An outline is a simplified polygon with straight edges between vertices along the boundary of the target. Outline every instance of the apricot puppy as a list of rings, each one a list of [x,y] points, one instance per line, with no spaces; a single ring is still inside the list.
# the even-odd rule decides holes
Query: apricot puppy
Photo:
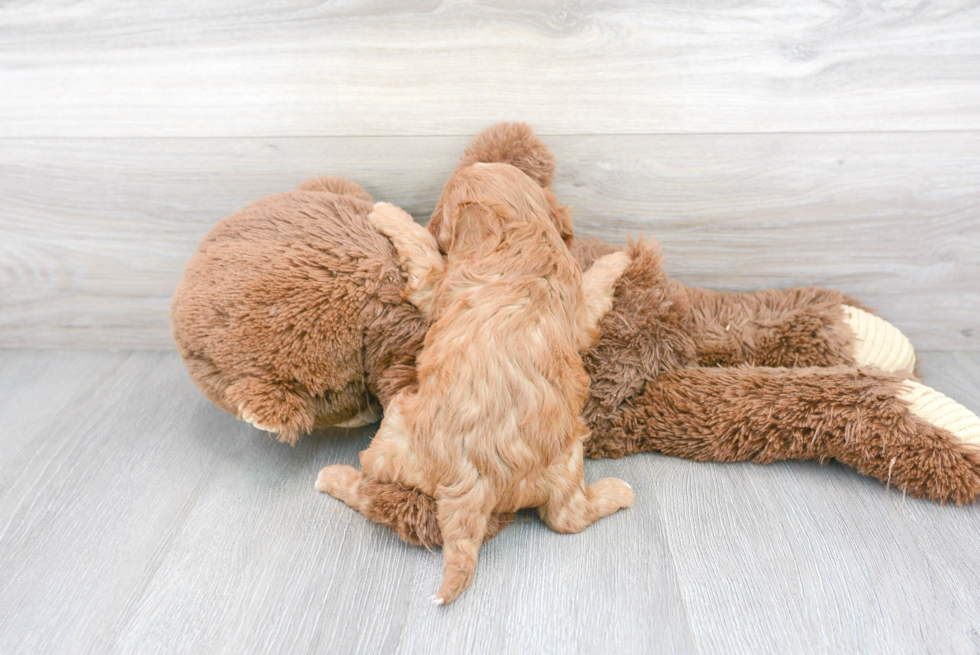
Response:
[[[419,386],[401,391],[389,404],[382,423],[369,448],[361,453],[362,473],[348,466],[328,466],[318,475],[317,487],[363,512],[366,507],[361,485],[368,481],[397,482],[435,497],[443,540],[444,580],[433,602],[450,604],[471,582],[490,515],[536,506],[543,521],[557,532],[577,532],[634,501],[630,486],[610,477],[586,487],[583,475],[583,440],[587,431],[580,417],[589,382],[579,354],[597,341],[599,321],[612,306],[614,286],[631,259],[621,251],[600,258],[584,276],[562,238],[571,235],[570,217],[551,194],[518,169],[506,164],[474,164],[457,172],[444,190],[442,219],[434,237],[406,213],[390,204],[376,204],[369,220],[393,242],[408,279],[405,296],[433,321],[417,363]]]

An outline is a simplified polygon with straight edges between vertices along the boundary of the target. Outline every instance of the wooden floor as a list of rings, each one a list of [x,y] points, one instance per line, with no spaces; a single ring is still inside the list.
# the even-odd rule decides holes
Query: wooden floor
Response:
[[[587,478],[616,475],[635,486],[637,504],[576,535],[553,534],[530,514],[483,547],[475,584],[448,609],[429,604],[442,575],[439,555],[405,545],[346,506],[313,490],[316,472],[330,462],[354,463],[373,429],[321,433],[290,449],[215,408],[194,388],[175,352],[0,352],[0,653],[437,653],[566,652],[791,653],[973,653],[980,645],[980,507],[944,506],[913,500],[837,464],[712,465],[653,455],[587,462]],[[924,353],[923,371],[932,385],[980,411],[980,354]]]

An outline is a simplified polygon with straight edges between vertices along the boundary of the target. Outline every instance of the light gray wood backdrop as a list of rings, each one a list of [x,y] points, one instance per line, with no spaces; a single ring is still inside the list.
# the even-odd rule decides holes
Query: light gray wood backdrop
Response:
[[[919,349],[980,350],[980,5],[976,2],[740,2],[665,3],[498,0],[478,4],[421,0],[178,2],[32,0],[0,6],[0,347],[168,348],[167,305],[187,259],[211,224],[259,196],[286,189],[317,173],[348,176],[424,220],[463,146],[476,131],[498,120],[527,120],[559,157],[557,194],[576,207],[577,232],[618,242],[642,233],[662,240],[670,272],[687,283],[731,290],[812,284],[841,288],[870,304],[908,333]]]

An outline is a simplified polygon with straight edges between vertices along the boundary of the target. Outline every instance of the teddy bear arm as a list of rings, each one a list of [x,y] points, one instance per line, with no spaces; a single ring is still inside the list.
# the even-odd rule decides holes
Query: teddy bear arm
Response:
[[[745,366],[734,368],[698,368],[669,371],[621,406],[616,425],[595,430],[586,445],[588,457],[614,456],[653,451],[700,461],[771,463],[780,460],[837,460],[910,495],[943,502],[968,503],[980,497],[980,417],[937,392],[900,375],[845,367],[789,369]]]

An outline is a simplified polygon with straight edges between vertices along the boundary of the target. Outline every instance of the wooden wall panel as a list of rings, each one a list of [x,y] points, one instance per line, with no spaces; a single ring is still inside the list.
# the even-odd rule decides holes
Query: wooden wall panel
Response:
[[[551,134],[614,134],[964,130],[980,128],[980,6],[975,2],[862,2],[713,0],[695,3],[654,3],[631,0],[581,3],[546,0],[497,0],[480,4],[426,0],[328,2],[174,2],[51,0],[5,3],[0,18],[0,137],[466,135],[493,121],[522,119]]]
[[[809,135],[698,135],[545,137],[560,162],[555,187],[560,199],[575,206],[576,231],[619,243],[641,233],[662,241],[670,273],[688,284],[735,290],[814,284],[839,288],[869,303],[906,332],[918,348],[980,350],[980,133],[887,134]],[[340,174],[364,184],[376,198],[398,203],[424,222],[468,137],[382,137],[374,138],[175,139],[0,139],[0,347],[169,347],[167,306],[187,260],[212,223],[260,196],[288,189],[314,174]]]

